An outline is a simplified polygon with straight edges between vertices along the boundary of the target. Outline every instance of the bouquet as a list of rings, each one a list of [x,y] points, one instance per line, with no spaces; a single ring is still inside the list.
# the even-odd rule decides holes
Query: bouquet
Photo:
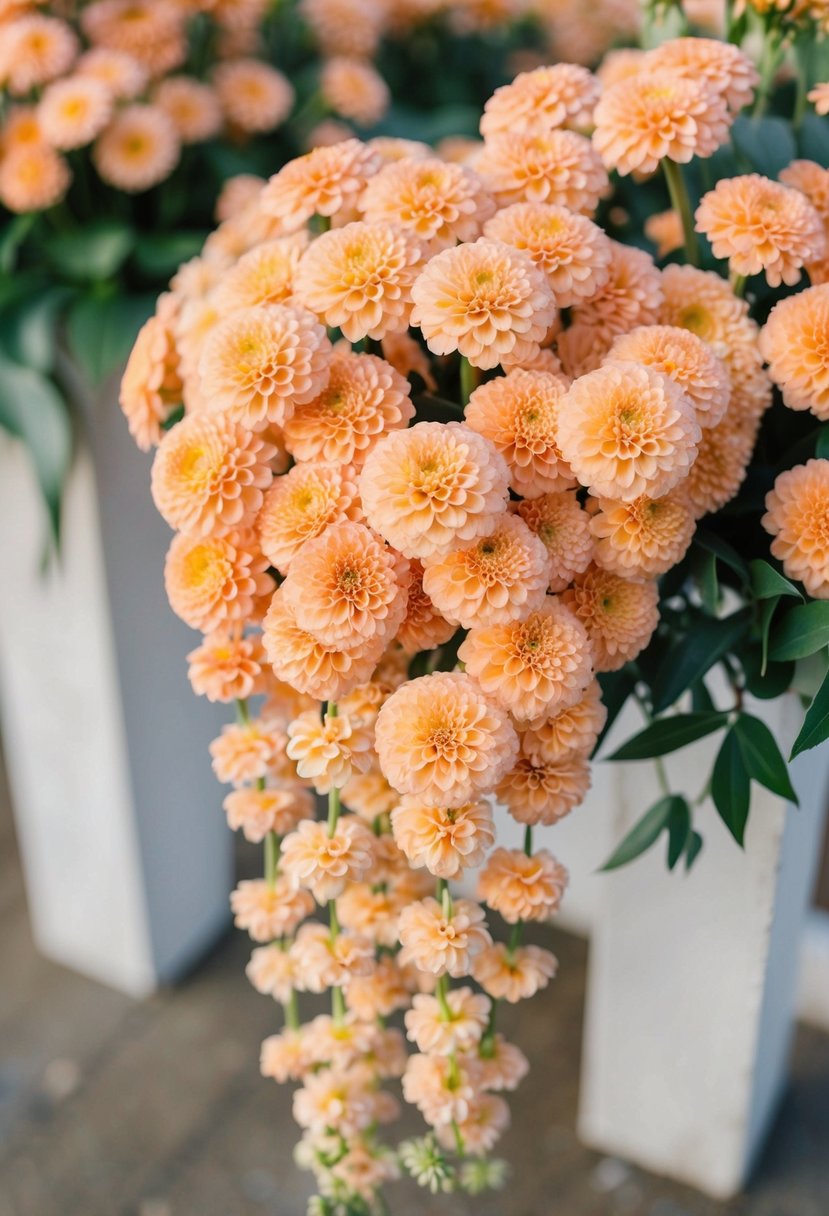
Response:
[[[651,759],[717,731],[722,742],[706,788],[732,836],[742,842],[753,781],[794,797],[778,743],[744,700],[817,687],[794,752],[818,745],[828,735],[829,466],[825,418],[829,413],[829,171],[806,153],[825,140],[826,86],[809,79],[811,58],[790,58],[815,31],[818,4],[734,12],[728,41],[683,34],[650,48],[609,52],[596,73],[567,62],[528,70],[490,96],[480,122],[481,141],[456,160],[411,140],[346,140],[290,161],[239,205],[176,276],[134,345],[120,401],[138,445],[156,448],[151,493],[174,531],[164,573],[172,610],[203,637],[187,658],[194,692],[237,708],[211,751],[230,826],[264,847],[263,874],[233,891],[234,920],[255,942],[247,976],[283,1009],[283,1026],[262,1044],[262,1074],[296,1086],[292,1108],[303,1133],[296,1159],[316,1175],[315,1215],[381,1212],[383,1185],[404,1171],[435,1192],[499,1185],[506,1167],[489,1156],[510,1117],[505,1095],[519,1085],[528,1061],[497,1029],[497,1006],[530,998],[556,975],[553,954],[523,940],[524,926],[553,918],[567,889],[567,869],[553,853],[556,823],[579,806],[590,784],[590,761],[622,705],[634,697],[647,723],[616,755]],[[607,862],[614,867],[667,839],[669,865],[701,863],[692,792],[665,790]],[[430,1130],[392,1150],[385,1133],[400,1109],[387,1084],[397,1079]],[[525,827],[523,850],[497,845],[494,801]],[[302,1024],[300,998],[329,990],[331,1011]],[[717,704],[713,669],[726,672],[730,700]],[[762,71],[739,43],[760,45]],[[791,62],[803,77],[778,79]]]

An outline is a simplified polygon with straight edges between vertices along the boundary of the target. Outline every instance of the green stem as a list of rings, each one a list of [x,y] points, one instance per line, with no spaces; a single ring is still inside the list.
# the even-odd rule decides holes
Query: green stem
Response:
[[[743,298],[745,292],[746,282],[746,276],[737,274],[731,275],[731,283],[732,289],[736,297]]]
[[[300,1024],[297,992],[292,988],[289,998],[283,1005],[283,1009],[286,1028],[293,1030],[297,1030]]]
[[[699,266],[699,249],[690,202],[681,168],[676,162],[666,158],[661,161],[672,205],[680,216],[684,237],[686,259],[693,266]]]
[[[275,832],[271,831],[266,834],[264,848],[265,854],[264,873],[268,885],[272,890],[275,884],[279,861],[280,839]]]
[[[510,936],[508,944],[508,952],[511,957],[521,944],[523,928],[523,921],[519,920],[513,927]]]
[[[447,879],[442,878],[438,880],[436,896],[438,900],[441,904],[444,915],[449,920],[452,915],[452,900]]]
[[[437,982],[435,990],[435,995],[439,1005],[442,1020],[450,1023],[453,1019],[452,1010],[448,1003],[448,980],[446,975],[441,975]]]
[[[524,840],[524,852],[528,857],[532,856],[533,846],[533,834],[531,825],[527,825],[525,829]]]
[[[759,67],[760,80],[755,98],[755,102],[752,113],[754,118],[760,118],[765,113],[776,73],[780,63],[782,39],[782,33],[778,30],[767,27],[764,40],[763,50]]]
[[[343,992],[340,987],[336,986],[331,989],[332,1011],[332,1016],[336,1024],[340,1024],[345,1020],[346,1014],[346,1007]]]
[[[340,927],[338,919],[335,900],[331,899],[328,903],[330,934],[332,939],[336,939],[339,935],[340,931]]]
[[[473,366],[466,357],[461,356],[460,361],[460,386],[461,404],[465,407],[469,400],[472,393],[478,385],[479,375],[478,369]]]
[[[333,788],[329,791],[328,800],[328,811],[327,830],[329,838],[335,834],[340,813],[340,792],[338,788]]]
[[[236,709],[238,722],[243,725],[249,725],[251,720],[247,698],[236,700]]]

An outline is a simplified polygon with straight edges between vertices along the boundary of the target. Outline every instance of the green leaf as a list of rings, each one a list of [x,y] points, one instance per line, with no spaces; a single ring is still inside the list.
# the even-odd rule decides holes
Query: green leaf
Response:
[[[790,123],[778,117],[771,116],[759,118],[740,116],[734,122],[731,133],[734,145],[749,161],[756,172],[773,179],[796,157],[797,151]]]
[[[829,164],[829,123],[823,118],[814,113],[808,112],[803,117],[798,135],[799,152],[802,157],[816,161],[821,166]]]
[[[820,428],[815,446],[815,456],[820,459],[825,459],[829,458],[829,426],[824,426]]]
[[[9,274],[14,268],[18,250],[25,240],[37,220],[37,212],[29,212],[14,217],[11,221],[7,223],[0,237],[0,273]]]
[[[739,577],[741,581],[746,582],[748,578],[748,569],[744,561],[733,547],[716,534],[710,531],[698,529],[694,536],[694,548],[702,549],[712,554],[735,572]]]
[[[137,268],[144,278],[159,283],[166,283],[182,263],[197,255],[203,246],[207,233],[202,231],[175,231],[177,232],[141,234],[136,242],[133,259]]]
[[[692,708],[694,712],[715,712],[715,705],[706,685],[704,680],[699,680],[690,688],[691,696]]]
[[[637,676],[636,668],[631,664],[627,664],[616,672],[600,673],[597,678],[602,691],[602,701],[607,711],[605,724],[598,738],[592,756],[597,754],[607,734],[636,686]]]
[[[713,553],[702,550],[691,553],[691,562],[694,578],[697,584],[702,604],[708,614],[712,616],[716,615],[720,600],[720,592],[717,574],[717,558]]]
[[[669,871],[673,869],[686,849],[691,828],[691,812],[686,800],[677,796],[673,801],[667,825],[668,835],[668,843],[667,860]]]
[[[773,792],[797,805],[798,799],[789,777],[786,762],[772,733],[766,724],[752,715],[741,713],[736,720],[732,729],[739,746],[745,768],[749,776]]]
[[[704,737],[725,725],[728,719],[728,714],[716,712],[700,712],[674,715],[652,722],[645,729],[622,745],[609,759],[613,761],[620,760],[638,760],[665,755]]]
[[[655,842],[661,833],[668,825],[675,803],[684,801],[677,795],[667,795],[654,804],[622,840],[602,868],[603,871],[613,870],[627,864],[648,850]]]
[[[75,300],[69,312],[67,322],[67,339],[70,351],[93,385],[97,385],[126,360],[140,328],[152,313],[155,301],[152,295],[112,295],[92,292],[81,296]]]
[[[829,738],[829,674],[828,672],[816,693],[807,711],[800,731],[793,745],[790,756],[790,761],[798,755],[819,745]]]
[[[803,596],[794,585],[767,562],[755,558],[750,564],[751,585],[753,593],[757,599],[763,600],[781,596],[793,596],[803,601]]]
[[[51,372],[54,362],[55,344],[55,332],[58,314],[72,293],[72,289],[65,286],[54,286],[33,294],[28,294],[23,298],[0,308],[0,347],[11,361],[47,374]]]
[[[718,813],[736,841],[742,848],[750,802],[750,780],[745,768],[739,743],[732,728],[726,735],[715,760],[711,783],[711,794]]]
[[[829,601],[813,601],[794,607],[786,614],[775,633],[769,649],[769,654],[772,659],[778,661],[796,660],[807,656],[821,649],[829,643]]]
[[[760,630],[761,650],[760,675],[764,677],[768,666],[768,655],[771,623],[778,607],[781,597],[777,596],[762,601],[760,611]]]
[[[657,714],[672,705],[690,686],[694,684],[732,649],[748,629],[751,616],[750,610],[743,609],[722,619],[703,617],[693,624],[688,633],[674,643],[659,671],[653,685],[653,708]]]
[[[35,370],[19,365],[0,354],[0,426],[23,441],[30,453],[47,507],[53,534],[56,540],[59,536],[61,495],[71,459],[72,441],[71,427],[67,407],[53,383]]]
[[[689,833],[685,856],[685,862],[686,872],[690,871],[703,846],[703,838],[697,831],[693,830]]]
[[[739,659],[743,672],[746,690],[759,699],[775,699],[791,688],[796,668],[793,662],[777,663],[766,663],[764,670],[762,652],[755,644],[739,653]],[[764,601],[763,608],[772,604],[776,601]]]
[[[52,233],[44,240],[44,249],[47,259],[58,272],[70,280],[84,282],[101,282],[112,278],[123,264],[133,248],[135,233],[129,225],[114,219],[93,221],[81,230],[69,232]]]

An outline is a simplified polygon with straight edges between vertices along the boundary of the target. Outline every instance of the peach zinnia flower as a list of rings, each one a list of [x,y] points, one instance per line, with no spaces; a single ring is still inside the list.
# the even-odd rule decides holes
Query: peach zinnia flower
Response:
[[[491,1002],[488,997],[474,992],[470,987],[448,989],[446,1003],[452,1017],[445,1017],[437,997],[424,993],[415,994],[412,1000],[412,1007],[404,1016],[408,1039],[416,1045],[419,1052],[447,1055],[453,1052],[465,1052],[475,1050],[487,1026]]]
[[[670,378],[641,364],[612,362],[575,380],[566,394],[559,415],[559,443],[563,454],[581,483],[590,487],[594,494],[630,501],[644,494],[655,497],[664,494],[686,474],[697,454],[700,432],[690,400]]]
[[[664,211],[648,216],[644,224],[644,231],[649,240],[656,246],[657,257],[661,259],[678,250],[682,249],[684,245],[684,237],[681,218],[676,210],[670,208]]]
[[[500,847],[493,851],[480,875],[478,883],[478,896],[493,910],[498,912],[507,923],[515,924],[519,921],[545,921],[551,919],[558,909],[568,883],[568,873],[547,850],[542,849],[530,857],[520,850],[512,850]]]
[[[544,605],[520,622],[472,628],[460,648],[459,655],[467,669],[483,689],[519,719],[533,719],[544,713],[551,713],[577,701],[590,681],[592,673],[591,653],[585,628],[558,598],[550,598]]]
[[[587,757],[583,753],[573,752],[553,761],[535,760],[526,755],[521,755],[516,763],[495,788],[496,799],[506,807],[515,821],[529,826],[554,824],[564,817],[583,801],[590,787],[590,769]]]
[[[563,594],[563,599],[582,622],[587,630],[593,653],[594,666],[597,671],[617,670],[640,653],[649,642],[658,622],[658,587],[654,581],[634,582],[592,565],[584,574],[577,577],[572,588]]]
[[[423,589],[440,612],[449,620],[465,628],[502,623],[523,617],[543,602],[548,584],[548,559],[544,545],[517,515],[504,514],[492,532],[469,547],[452,551],[428,565],[423,578]]]
[[[64,74],[71,66],[78,53],[77,37],[68,22],[38,13],[30,13],[4,24],[2,28],[2,51],[0,55],[0,82],[13,96],[25,96],[33,89]]]
[[[377,719],[375,744],[381,768],[391,785],[399,791],[435,801],[435,805],[451,808],[475,801],[479,793],[489,791],[511,765],[517,752],[518,739],[506,713],[485,696],[473,680],[460,673],[434,673],[408,682],[398,689],[383,706]]]
[[[178,162],[180,154],[180,141],[174,125],[166,112],[157,106],[140,103],[134,103],[119,110],[110,124],[97,139],[93,149],[92,158],[100,177],[109,184],[128,193],[142,192],[156,185],[168,177]]]
[[[257,202],[265,183],[265,179],[254,174],[246,173],[239,173],[225,180],[221,188],[216,202],[215,213],[216,220],[221,222],[243,214],[249,205]]]
[[[429,347],[435,354],[444,355],[457,350],[475,366],[486,369],[502,364],[519,363],[533,357],[554,319],[556,311],[551,290],[543,273],[536,268],[529,256],[489,237],[442,251],[431,259],[415,282],[411,292],[415,307],[412,314],[412,324],[419,326]]]
[[[147,81],[147,69],[128,52],[102,47],[93,47],[82,54],[73,66],[77,75],[82,75],[98,81],[108,88],[112,96],[120,100],[132,100],[145,89]]]
[[[287,227],[298,228],[315,214],[330,217],[355,203],[368,178],[378,167],[379,159],[376,153],[358,140],[352,139],[333,145],[315,148],[305,155],[289,162],[269,180],[260,197],[261,205],[265,212],[283,221]]]
[[[224,726],[221,735],[210,744],[210,751],[214,773],[219,781],[236,785],[264,778],[270,770],[278,767],[284,756],[285,738],[275,726],[260,719],[239,723],[231,723]]]
[[[312,817],[314,810],[313,799],[309,791],[296,784],[291,789],[275,788],[260,789],[247,787],[231,791],[226,797],[223,804],[227,817],[229,827],[233,830],[241,829],[246,839],[254,843],[261,843],[270,831],[282,836],[294,830],[301,820]]]
[[[694,36],[668,40],[649,52],[642,65],[642,72],[647,77],[653,69],[694,80],[702,80],[714,91],[724,97],[730,110],[737,113],[751,103],[759,76],[752,60],[736,45],[717,39],[702,38]]]
[[[238,699],[243,700],[251,695],[261,672],[260,660],[262,648],[251,638],[244,637],[239,631],[218,630],[207,635],[199,646],[187,655],[189,679],[196,695],[205,695],[209,701],[227,703]]]
[[[494,203],[476,174],[466,167],[446,163],[434,156],[394,161],[384,166],[367,184],[358,205],[366,220],[396,224],[411,231],[424,249],[433,253],[453,245],[458,241],[471,241],[480,235],[483,223],[494,211]]]
[[[531,997],[544,988],[556,974],[558,964],[555,956],[548,951],[534,945],[521,946],[511,951],[506,944],[496,942],[486,950],[477,955],[473,962],[472,976],[494,1000],[502,999],[512,1004]]]
[[[351,649],[382,633],[389,641],[405,614],[407,595],[407,563],[391,550],[371,530],[361,523],[345,521],[331,525],[319,536],[305,544],[297,561],[293,562],[282,589],[283,597],[304,627],[324,644]]]
[[[141,328],[129,356],[120,388],[119,402],[126,418],[131,435],[140,449],[145,452],[162,439],[162,425],[182,401],[183,387],[179,370],[177,346],[173,329],[177,315],[177,307],[173,296],[169,292],[159,296],[155,313]]]
[[[540,764],[553,764],[575,753],[588,755],[592,752],[598,737],[606,722],[607,712],[601,698],[601,686],[594,679],[587,687],[579,701],[556,713],[551,717],[531,721],[521,735],[521,753]]]
[[[484,911],[479,905],[468,899],[454,899],[450,913],[434,898],[427,898],[407,905],[401,913],[399,923],[399,939],[403,948],[400,957],[401,964],[413,963],[419,970],[438,975],[447,974],[455,978],[467,975],[474,956],[492,943],[486,927]]]
[[[822,420],[829,418],[829,284],[810,288],[776,303],[761,333],[760,349],[769,366],[770,377],[780,387],[785,405],[794,410],[809,410]]]
[[[218,133],[222,125],[222,113],[218,98],[213,88],[190,76],[182,75],[167,77],[156,86],[152,94],[152,101],[168,114],[174,125],[181,141],[185,144],[198,143],[209,139]]]
[[[252,952],[250,960],[246,967],[246,974],[252,985],[261,995],[268,995],[283,1003],[289,1001],[294,985],[294,966],[288,952],[276,945],[256,947]]]
[[[226,117],[236,128],[246,133],[262,133],[272,131],[282,124],[291,112],[295,97],[294,90],[285,75],[261,60],[243,58],[220,63],[214,70],[213,79],[218,99]]]
[[[266,494],[257,522],[263,552],[280,573],[286,574],[297,553],[306,542],[318,536],[331,524],[361,518],[355,472],[350,466],[316,462],[296,465],[286,474],[275,479]]]
[[[639,327],[617,338],[609,353],[609,359],[641,363],[671,377],[692,402],[700,426],[712,426],[721,420],[728,406],[731,388],[730,374],[724,364],[700,338],[687,330],[677,327],[656,325]]]
[[[505,376],[490,380],[473,391],[465,410],[466,424],[491,442],[502,455],[509,466],[511,487],[521,496],[533,498],[548,492],[570,488],[576,483],[572,472],[562,457],[557,438],[559,413],[565,389],[557,376],[548,372],[514,369]]]
[[[66,193],[71,183],[71,174],[65,159],[45,143],[29,144],[22,144],[8,152],[0,158],[0,201],[8,210],[19,214],[48,209],[60,201]]]
[[[594,541],[590,530],[588,514],[581,506],[574,492],[566,490],[543,495],[535,499],[514,503],[513,507],[545,545],[550,563],[549,568],[550,589],[555,592],[563,590],[572,580],[575,575],[584,572],[592,559]]]
[[[715,188],[704,195],[696,213],[696,229],[710,238],[715,257],[728,259],[731,270],[736,274],[749,276],[763,272],[770,286],[792,285],[800,281],[803,264],[817,261],[825,255],[826,242],[820,215],[801,192],[756,174],[720,179]]]
[[[418,797],[406,795],[392,812],[391,819],[395,840],[413,868],[425,867],[435,876],[447,879],[457,877],[465,868],[479,865],[495,840],[495,832],[490,805],[486,802],[473,802],[450,810],[432,805]]]
[[[268,306],[238,310],[218,323],[207,335],[199,365],[200,387],[212,410],[224,411],[250,429],[261,429],[267,423],[282,424],[293,406],[311,400],[321,392],[328,380],[331,345],[323,327],[308,311],[291,304],[273,304]]]
[[[559,129],[546,132],[535,131],[513,134],[499,134],[489,138],[473,164],[501,207],[520,202],[548,203],[562,205],[576,212],[592,215],[608,189],[608,177],[600,157],[588,139],[573,132]]]
[[[37,114],[44,139],[54,147],[61,150],[75,149],[90,143],[108,123],[112,112],[113,101],[111,92],[100,82],[84,75],[76,75],[53,83],[46,88],[38,105]]]
[[[319,711],[311,708],[288,725],[288,743],[285,754],[296,763],[297,772],[300,777],[311,781],[318,793],[325,794],[333,787],[340,788],[346,784],[354,772],[365,771],[370,762],[368,751],[371,746],[371,736],[355,724],[347,713],[339,713],[335,716],[327,712],[321,720]]]
[[[458,423],[423,423],[402,431],[392,431],[370,452],[359,479],[361,498],[368,522],[395,548],[409,558],[433,559],[462,544],[470,544],[489,532],[506,505],[508,473],[505,461],[490,443],[468,427]]]
[[[484,225],[484,234],[526,252],[547,277],[558,308],[569,307],[596,294],[608,279],[612,253],[611,243],[603,231],[585,216],[577,214],[564,207],[543,203],[517,203],[502,209]]]
[[[194,536],[222,535],[234,529],[249,526],[262,505],[264,492],[272,480],[271,463],[277,451],[259,435],[248,431],[227,415],[194,414],[184,419],[166,434],[160,444],[153,463],[151,489],[156,507],[171,528],[185,531]]]
[[[537,129],[548,131],[561,126],[585,127],[591,124],[593,111],[600,92],[598,81],[586,68],[570,63],[559,63],[520,73],[510,84],[499,87],[486,103],[480,125],[481,134],[486,138],[502,133],[509,134]]]
[[[423,565],[414,559],[410,564],[410,581],[407,600],[406,615],[396,635],[396,642],[411,656],[421,651],[433,649],[446,643],[455,634],[457,626],[442,616],[423,588]]]
[[[387,111],[390,101],[390,92],[385,82],[373,66],[363,60],[346,56],[336,56],[324,62],[320,76],[320,93],[327,106],[337,114],[363,127],[371,127],[378,123]]]
[[[287,877],[294,885],[308,889],[321,905],[340,895],[348,883],[358,882],[369,872],[372,862],[372,837],[367,828],[356,819],[341,817],[333,834],[329,834],[325,823],[311,820],[303,820],[294,832],[285,837],[282,846],[281,865]]]
[[[808,100],[812,102],[816,111],[819,116],[824,116],[829,114],[829,82],[817,84],[807,95]]]
[[[296,928],[313,910],[313,901],[306,891],[295,889],[285,878],[279,878],[272,887],[264,880],[249,880],[240,882],[231,895],[231,906],[236,927],[247,931],[255,942],[266,942],[292,933]]]
[[[788,577],[802,583],[810,595],[817,599],[829,599],[829,460],[812,459],[779,475],[766,498],[766,513],[762,519],[763,526],[774,538],[771,544],[771,553],[781,561]]]
[[[302,254],[308,243],[307,233],[299,233],[263,242],[247,252],[223,274],[211,297],[212,302],[220,312],[288,301],[293,292],[295,274]]]
[[[721,508],[733,498],[743,482],[755,443],[759,419],[739,420],[731,409],[717,426],[703,431],[698,455],[687,476],[672,492],[672,496],[682,498],[688,504],[696,519]]]
[[[653,578],[666,572],[680,561],[690,545],[695,529],[695,520],[692,512],[676,494],[658,499],[643,497],[627,502],[598,499],[598,512],[591,517],[591,530],[596,538],[595,560],[598,565],[625,578]]]
[[[188,11],[184,5],[171,4],[166,0],[94,0],[82,7],[81,26],[89,41],[97,46],[128,53],[157,78],[184,63],[188,48],[184,29]]]
[[[406,427],[414,415],[408,382],[386,361],[375,356],[336,348],[330,361],[330,376],[327,384],[317,397],[296,407],[285,426],[285,441],[288,451],[299,461],[320,461],[359,465],[363,463],[370,450],[385,433]]]
[[[268,562],[261,556],[255,536],[250,533],[233,533],[220,538],[214,537],[199,539],[180,533],[174,537],[169,549],[165,565],[165,587],[173,611],[192,628],[208,633],[228,622],[246,622],[259,616],[264,606],[263,599],[273,590],[274,580],[266,573]]]

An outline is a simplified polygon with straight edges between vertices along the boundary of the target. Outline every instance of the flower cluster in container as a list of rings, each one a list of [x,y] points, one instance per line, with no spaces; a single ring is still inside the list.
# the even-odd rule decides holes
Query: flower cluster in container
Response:
[[[256,943],[247,974],[284,1008],[284,1028],[262,1044],[262,1073],[296,1085],[293,1110],[303,1133],[298,1156],[319,1181],[314,1212],[374,1212],[381,1187],[403,1167],[434,1190],[491,1185],[503,1171],[486,1157],[509,1122],[505,1097],[527,1071],[526,1057],[496,1029],[497,1006],[533,996],[555,976],[555,957],[522,937],[525,925],[552,919],[567,886],[567,870],[538,836],[580,805],[590,785],[590,757],[606,719],[596,675],[618,671],[646,648],[659,622],[659,578],[683,560],[700,517],[724,506],[740,488],[772,389],[764,356],[790,407],[829,414],[828,286],[814,286],[780,303],[762,334],[740,293],[746,274],[792,285],[827,266],[825,169],[793,164],[783,185],[753,175],[724,180],[701,200],[695,225],[731,263],[733,280],[681,263],[659,268],[645,250],[613,241],[593,217],[610,192],[609,170],[647,175],[662,167],[691,240],[678,166],[719,149],[759,80],[752,62],[734,45],[689,37],[606,65],[599,77],[572,63],[531,70],[494,94],[481,117],[482,141],[462,163],[442,161],[427,146],[404,140],[345,141],[293,160],[228,214],[198,257],[181,268],[136,343],[122,385],[122,405],[138,445],[157,448],[151,479],[155,503],[174,531],[164,573],[172,610],[204,638],[188,657],[194,691],[238,710],[211,750],[230,825],[265,847],[264,877],[240,883],[231,900],[236,922]],[[819,596],[829,596],[829,462],[817,461],[780,477],[764,521],[787,571]],[[385,1082],[396,1077],[432,1131],[392,1154],[378,1134],[399,1109]],[[497,844],[493,801],[523,827],[523,848]],[[302,1025],[297,994],[331,991],[331,1012]],[[401,1010],[406,1034],[386,1023]]]

